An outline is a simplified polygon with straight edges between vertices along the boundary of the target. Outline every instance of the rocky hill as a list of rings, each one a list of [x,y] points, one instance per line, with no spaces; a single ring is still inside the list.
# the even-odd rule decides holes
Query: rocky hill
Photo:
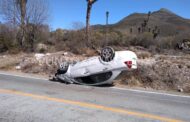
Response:
[[[177,15],[169,10],[163,8],[159,10],[151,13],[150,16],[149,21],[147,25],[147,27],[153,29],[156,25],[160,30],[160,35],[165,36],[170,36],[178,34],[185,32],[190,31],[190,19],[186,19]],[[109,24],[109,29],[124,32],[129,32],[131,28],[134,30],[132,31],[137,33],[138,29],[144,21],[145,20],[148,18],[148,14],[142,13],[134,13],[124,18],[120,21],[114,24],[110,25]],[[94,28],[97,29],[103,29],[106,27],[103,25],[95,25]]]

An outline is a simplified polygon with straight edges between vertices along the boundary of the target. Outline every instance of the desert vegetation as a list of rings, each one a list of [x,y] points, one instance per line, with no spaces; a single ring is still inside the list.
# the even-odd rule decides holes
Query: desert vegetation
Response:
[[[63,50],[72,52],[78,54],[85,54],[85,49],[88,48],[93,50],[97,50],[102,47],[106,45],[111,46],[119,46],[123,47],[134,46],[140,46],[149,50],[156,53],[161,53],[167,50],[172,50],[176,49],[176,45],[185,39],[190,39],[189,32],[190,25],[186,21],[188,20],[180,18],[180,17],[162,9],[156,12],[149,12],[146,14],[133,14],[115,24],[109,25],[108,20],[109,11],[105,12],[106,16],[106,25],[96,25],[90,26],[90,16],[92,5],[99,1],[93,0],[87,0],[86,27],[86,28],[75,21],[74,25],[75,25],[73,30],[55,29],[57,30],[50,31],[50,28],[47,23],[48,17],[48,6],[44,0],[33,1],[31,0],[5,0],[1,5],[1,15],[4,17],[5,21],[4,23],[0,23],[0,52],[4,52],[17,53],[20,51],[35,52],[47,52],[58,51]],[[175,22],[168,23],[157,20],[163,15],[167,15],[167,19],[175,18]],[[175,23],[182,23],[179,25]],[[72,47],[75,45],[75,48]]]

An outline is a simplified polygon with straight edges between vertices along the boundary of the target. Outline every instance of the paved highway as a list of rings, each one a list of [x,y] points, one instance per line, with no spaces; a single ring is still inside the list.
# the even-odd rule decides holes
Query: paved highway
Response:
[[[121,89],[110,87],[95,87],[76,85],[66,85],[62,83],[49,81],[48,80],[28,77],[18,76],[13,76],[10,74],[0,72],[0,122],[163,122],[161,121],[170,122],[181,122],[183,121],[190,122],[190,96],[184,96],[161,93],[150,92],[135,90],[125,89]]]

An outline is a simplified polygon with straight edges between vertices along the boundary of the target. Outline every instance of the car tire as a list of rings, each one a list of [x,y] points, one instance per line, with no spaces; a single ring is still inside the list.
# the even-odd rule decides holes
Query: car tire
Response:
[[[62,62],[64,63],[60,64],[60,68],[57,70],[57,74],[65,74],[67,72],[69,65],[69,63],[67,62]]]
[[[109,47],[104,47],[101,51],[100,55],[101,59],[105,62],[109,62],[113,60],[115,55],[115,52],[113,48]]]

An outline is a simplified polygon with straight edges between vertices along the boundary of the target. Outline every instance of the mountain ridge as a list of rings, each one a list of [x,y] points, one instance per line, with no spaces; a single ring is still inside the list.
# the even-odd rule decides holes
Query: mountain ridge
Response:
[[[152,12],[150,15],[149,21],[147,25],[150,28],[154,28],[156,25],[161,31],[161,35],[164,36],[171,36],[176,34],[181,33],[188,31],[190,31],[190,19],[187,19],[182,17],[167,9],[163,8],[160,9],[160,10]],[[139,28],[144,21],[145,20],[147,20],[148,16],[148,14],[144,13],[134,13],[125,17],[118,22],[117,23],[108,25],[108,27],[112,30],[114,30],[124,32],[129,32],[130,28],[134,28],[132,29],[137,32],[137,28]],[[94,28],[97,29],[103,29],[107,26],[103,25],[95,25]]]

